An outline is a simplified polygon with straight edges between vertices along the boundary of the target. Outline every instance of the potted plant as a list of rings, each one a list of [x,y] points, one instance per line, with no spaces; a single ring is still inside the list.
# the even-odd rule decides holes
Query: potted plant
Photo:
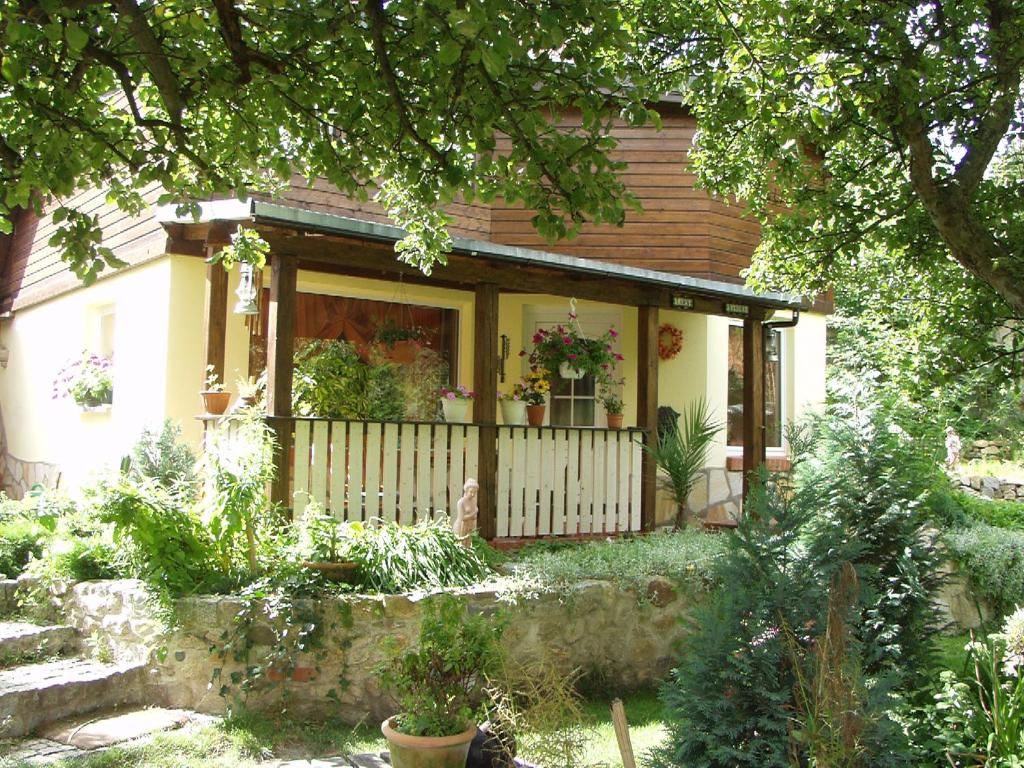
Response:
[[[550,371],[557,371],[562,378],[577,379],[589,374],[594,376],[597,381],[606,380],[623,357],[612,349],[618,334],[613,327],[597,338],[591,339],[585,336],[576,319],[575,314],[570,313],[568,323],[551,329],[539,329],[532,338],[534,347],[529,356],[530,367]]]
[[[476,394],[463,385],[459,385],[454,388],[440,387],[440,399],[445,421],[457,423],[468,423],[468,414],[470,406]]]
[[[237,379],[236,386],[238,390],[239,399],[244,406],[249,407],[255,406],[259,399],[263,389],[263,382],[259,381],[254,377],[249,377],[246,379]]]
[[[387,319],[375,331],[372,342],[387,349],[387,358],[394,363],[410,363],[414,361],[421,346],[419,342],[424,337],[424,332],[422,328],[414,326],[410,327],[403,327],[393,320]]]
[[[112,363],[111,358],[86,352],[82,356],[66,364],[57,375],[53,387],[53,399],[69,397],[84,410],[95,410],[111,404],[113,392]]]
[[[390,746],[391,763],[396,768],[465,768],[470,744],[477,732],[476,721],[485,699],[485,682],[501,665],[500,628],[482,614],[471,615],[455,598],[443,597],[427,602],[416,649],[407,649],[393,640],[386,646],[387,658],[377,670],[382,687],[392,692],[401,708],[400,713],[383,721],[381,729]]]
[[[502,413],[503,423],[507,425],[526,425],[526,413],[527,403],[524,397],[524,388],[522,383],[516,383],[510,393],[498,393],[498,398]]]
[[[522,380],[522,397],[526,404],[527,419],[530,426],[543,426],[546,396],[550,389],[547,370],[533,368]]]
[[[624,404],[622,399],[615,393],[606,390],[598,397],[606,412],[607,423],[608,429],[621,429],[623,424],[623,412]]]
[[[298,526],[297,550],[302,568],[317,572],[329,581],[352,583],[358,578],[358,564],[344,558],[348,550],[349,532],[349,524],[339,520],[332,515],[325,512],[316,500],[310,500]]]
[[[225,413],[230,401],[231,393],[224,390],[223,384],[221,383],[212,363],[206,369],[205,388],[201,392],[206,413],[212,415],[221,415]]]

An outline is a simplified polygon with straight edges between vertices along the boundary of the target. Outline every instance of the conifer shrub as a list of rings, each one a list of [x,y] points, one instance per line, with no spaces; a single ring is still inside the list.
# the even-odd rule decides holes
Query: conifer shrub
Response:
[[[694,611],[693,630],[682,643],[680,663],[661,692],[668,711],[669,739],[653,758],[656,766],[716,767],[814,765],[827,753],[830,765],[888,766],[910,764],[909,744],[888,715],[902,703],[924,695],[935,617],[930,598],[939,584],[937,551],[922,529],[921,499],[937,481],[929,463],[918,460],[912,440],[895,425],[892,411],[882,404],[842,404],[805,432],[790,436],[797,460],[791,477],[761,475],[746,501],[746,513],[717,571],[723,586]],[[828,606],[839,575],[848,570],[858,587],[837,619]],[[852,686],[843,699],[817,695],[820,691]]]

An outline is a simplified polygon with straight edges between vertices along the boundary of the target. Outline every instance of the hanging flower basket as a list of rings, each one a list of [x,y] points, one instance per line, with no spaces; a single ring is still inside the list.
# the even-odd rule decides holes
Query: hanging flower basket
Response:
[[[563,362],[559,364],[559,374],[562,379],[571,380],[577,380],[582,379],[585,375],[585,371],[579,368],[573,367],[569,362]]]
[[[623,356],[614,351],[614,344],[619,334],[613,327],[595,339],[585,336],[574,314],[570,312],[568,323],[549,329],[539,329],[532,338],[534,346],[529,355],[530,369],[557,373],[564,379],[578,379],[590,374],[599,382],[609,379],[619,361],[623,361]],[[527,355],[525,349],[520,355]]]

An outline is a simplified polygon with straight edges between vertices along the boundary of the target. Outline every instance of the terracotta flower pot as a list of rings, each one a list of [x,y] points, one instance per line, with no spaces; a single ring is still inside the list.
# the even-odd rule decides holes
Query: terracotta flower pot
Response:
[[[527,405],[526,409],[527,413],[527,418],[529,426],[539,427],[543,425],[546,404],[541,404],[539,405]]]
[[[405,735],[395,730],[394,718],[390,718],[382,723],[381,730],[389,745],[390,751],[391,763],[394,768],[465,768],[471,742],[476,734],[477,728],[475,724],[469,725],[466,730],[459,734],[441,737],[422,737]]]
[[[607,413],[606,415],[608,428],[617,430],[622,428],[623,424],[624,416],[622,413]]]
[[[206,412],[211,415],[223,415],[227,409],[230,402],[231,393],[224,391],[204,391],[199,394],[201,394]]]

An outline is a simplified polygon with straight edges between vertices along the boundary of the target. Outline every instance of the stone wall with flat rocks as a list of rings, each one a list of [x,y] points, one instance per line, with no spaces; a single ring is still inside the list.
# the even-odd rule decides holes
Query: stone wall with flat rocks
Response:
[[[962,491],[973,495],[982,496],[992,499],[1024,502],[1024,481],[999,477],[960,474],[956,478]]]
[[[239,597],[201,596],[179,600],[176,607],[177,627],[164,629],[158,608],[149,601],[140,581],[108,581],[77,584],[64,595],[66,620],[94,642],[105,642],[105,652],[119,660],[148,659],[147,700],[153,704],[219,713],[239,695],[255,710],[286,706],[294,713],[313,715],[335,714],[352,723],[364,718],[381,719],[395,711],[390,697],[377,686],[373,670],[383,657],[382,643],[389,638],[408,645],[417,634],[424,604],[438,596],[343,596],[295,602],[296,627],[316,625],[306,651],[279,653],[281,624],[271,618],[280,605],[256,603],[256,609]],[[567,675],[575,669],[594,674],[613,687],[631,688],[662,680],[673,664],[673,647],[685,631],[683,622],[698,596],[664,578],[653,578],[640,593],[600,581],[581,583],[564,594],[540,593],[509,603],[494,587],[482,587],[457,594],[472,612],[498,615],[508,623],[502,639],[513,660],[528,664],[544,658]],[[277,662],[254,680],[244,670],[277,658]],[[242,695],[245,682],[256,682],[253,692]],[[224,659],[216,653],[231,644]]]
[[[990,460],[1009,459],[1011,452],[1011,446],[1009,441],[1001,439],[989,440],[983,440],[982,439],[969,441],[963,448],[963,458],[969,460],[977,459]]]

